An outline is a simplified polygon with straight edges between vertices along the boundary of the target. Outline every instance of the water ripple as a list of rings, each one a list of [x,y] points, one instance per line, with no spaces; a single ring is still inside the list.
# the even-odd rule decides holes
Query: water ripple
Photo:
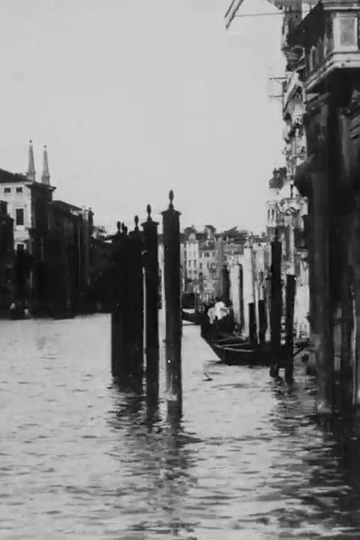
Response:
[[[142,540],[175,539],[197,540],[337,538],[360,538],[360,454],[359,431],[344,425],[320,426],[314,415],[314,384],[305,375],[302,363],[296,369],[296,383],[290,388],[283,383],[271,381],[267,370],[224,366],[214,361],[209,351],[195,335],[198,330],[190,325],[184,329],[184,414],[182,418],[167,417],[162,384],[159,403],[151,403],[144,394],[121,389],[110,379],[109,319],[106,315],[65,321],[3,321],[0,335],[1,357],[0,427],[2,432],[0,443],[0,539],[72,538]],[[204,368],[214,380],[203,382]]]

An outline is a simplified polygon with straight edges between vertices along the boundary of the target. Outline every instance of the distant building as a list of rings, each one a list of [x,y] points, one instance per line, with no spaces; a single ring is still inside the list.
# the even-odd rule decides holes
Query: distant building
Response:
[[[283,224],[279,206],[279,194],[286,181],[287,172],[286,167],[281,167],[283,168],[274,169],[272,177],[268,183],[268,195],[266,203],[266,210],[267,214],[266,225],[267,235],[272,239],[275,234],[275,230],[280,228]]]
[[[185,281],[185,287],[187,292],[194,292],[194,284],[197,280],[199,275],[200,267],[200,246],[199,233],[193,228],[187,228],[184,233],[184,259]]]
[[[91,298],[97,311],[107,312],[111,311],[113,297],[112,264],[112,253],[113,251],[111,238],[106,233],[104,227],[94,226],[92,235],[90,237],[90,268]]]
[[[279,208],[284,225],[283,243],[284,259],[284,273],[296,275],[295,323],[297,334],[304,333],[309,334],[309,326],[307,318],[309,311],[309,272],[307,242],[307,218],[308,210],[307,199],[301,196],[295,184],[296,170],[307,160],[307,146],[304,121],[305,109],[305,93],[304,82],[305,60],[303,48],[289,43],[288,37],[315,4],[316,0],[296,0],[291,6],[285,4],[282,34],[283,32],[282,48],[286,61],[286,75],[283,85],[283,104],[284,135],[286,168],[286,180],[279,194]]]
[[[48,212],[48,227],[45,253],[44,257],[49,269],[48,273],[50,281],[46,297],[51,299],[51,303],[63,309],[70,309],[76,312],[83,311],[85,307],[87,294],[92,284],[91,279],[91,255],[90,251],[93,222],[93,213],[89,210],[72,205],[63,201],[56,200],[49,203]]]
[[[35,241],[41,241],[38,235],[39,231],[44,228],[46,217],[46,206],[48,202],[52,200],[52,194],[55,188],[50,185],[50,176],[48,166],[47,151],[44,147],[44,170],[41,178],[41,182],[36,181],[36,174],[34,166],[33,144],[30,141],[29,154],[29,162],[27,174],[19,174],[13,173],[0,169],[0,197],[7,202],[9,216],[14,220],[14,238],[15,250],[20,246],[32,254]]]
[[[184,232],[184,253],[185,255],[184,266],[186,274],[185,279],[185,292],[197,292],[203,301],[209,301],[220,295],[220,273],[224,265],[228,266],[236,263],[243,252],[243,247],[248,236],[248,232],[243,230],[239,230],[235,227],[226,231],[218,233],[213,225],[206,225],[203,231],[199,232],[193,227],[186,228]]]
[[[199,268],[198,291],[205,301],[209,301],[215,296],[218,283],[218,275],[219,255],[215,238],[215,229],[206,228],[204,236],[200,236],[199,243]]]
[[[14,260],[14,233],[13,220],[9,215],[7,209],[7,203],[4,201],[0,201],[0,314],[7,313],[13,298],[13,282]]]
[[[91,240],[93,224],[93,214],[91,210],[77,207],[61,201],[53,201],[53,193],[56,188],[51,185],[47,148],[43,152],[43,168],[40,182],[36,180],[36,175],[33,145],[30,140],[27,174],[19,174],[0,169],[0,194],[7,206],[8,217],[13,221],[12,253],[18,253],[15,260],[15,277],[14,300],[27,303],[33,312],[46,313],[54,308],[54,295],[57,295],[57,303],[68,305],[75,309],[79,309],[86,290],[91,286]],[[22,268],[26,259],[26,273]]]

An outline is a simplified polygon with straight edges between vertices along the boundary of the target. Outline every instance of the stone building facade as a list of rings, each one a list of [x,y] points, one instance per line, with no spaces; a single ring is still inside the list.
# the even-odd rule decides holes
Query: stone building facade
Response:
[[[355,404],[360,404],[360,371],[359,367],[360,349],[360,233],[359,219],[360,211],[359,183],[360,171],[359,119],[360,65],[360,0],[323,0],[318,2],[302,21],[288,34],[287,41],[291,47],[301,47],[304,55],[304,68],[302,79],[306,97],[305,126],[307,145],[307,160],[297,168],[295,183],[300,192],[309,199],[310,310],[311,332],[314,346],[312,360],[318,374],[318,411],[326,413],[331,411],[333,404],[334,376],[338,372],[342,375],[344,398]]]
[[[183,238],[184,246],[183,250],[184,254],[184,288],[185,292],[197,293],[200,297],[200,301],[207,302],[213,301],[217,297],[221,296],[221,271],[224,266],[229,267],[238,263],[243,253],[243,248],[248,236],[247,231],[239,231],[236,227],[227,231],[217,233],[215,228],[211,225],[207,225],[202,232],[197,232],[193,226],[185,229]]]
[[[294,318],[297,337],[308,337],[310,333],[309,320],[310,303],[309,284],[309,271],[307,242],[308,228],[308,211],[307,198],[299,192],[295,184],[296,169],[307,160],[307,148],[304,121],[305,109],[305,91],[303,81],[303,75],[305,67],[305,58],[302,46],[289,43],[287,37],[302,20],[310,10],[315,1],[287,0],[274,0],[274,4],[283,10],[282,42],[281,46],[286,62],[284,78],[282,85],[282,111],[284,126],[283,131],[285,164],[284,168],[274,170],[272,178],[269,183],[269,197],[267,203],[267,233],[273,239],[276,230],[282,243],[282,264],[283,282],[286,283],[286,274],[295,275],[296,279],[296,293]]]
[[[60,284],[66,279],[66,288],[77,287],[79,296],[84,297],[84,291],[90,287],[91,265],[91,241],[93,221],[93,212],[89,209],[76,207],[53,199],[53,194],[56,188],[51,185],[47,149],[43,153],[43,169],[40,182],[36,178],[33,144],[30,140],[29,150],[28,171],[24,174],[19,174],[0,169],[0,196],[6,205],[8,216],[13,222],[12,251],[15,257],[12,296],[6,303],[18,302],[29,307],[34,314],[47,314],[55,309],[52,297],[57,290],[59,307],[66,295],[60,293]],[[70,270],[68,274],[60,271],[58,263],[61,256],[69,262],[64,266]],[[73,299],[71,307],[77,310],[81,303]],[[57,247],[54,246],[55,238],[57,236]]]

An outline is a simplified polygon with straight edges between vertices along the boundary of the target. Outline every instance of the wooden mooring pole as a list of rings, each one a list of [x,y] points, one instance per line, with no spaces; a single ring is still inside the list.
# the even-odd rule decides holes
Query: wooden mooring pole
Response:
[[[240,321],[241,321],[240,325],[241,331],[243,331],[245,326],[245,322],[244,303],[244,295],[243,274],[243,267],[240,263],[239,280],[240,300]]]
[[[127,257],[125,262],[126,270],[126,306],[127,310],[125,318],[125,344],[128,370],[128,374],[133,380],[138,382],[142,381],[143,373],[144,351],[143,337],[144,327],[144,304],[143,281],[143,260],[142,256],[143,244],[143,236],[138,227],[139,222],[139,218],[135,216],[135,229],[129,233],[127,248]]]
[[[252,302],[248,304],[249,320],[249,334],[250,342],[253,346],[257,344],[257,330],[256,315],[255,304],[256,303]]]
[[[230,280],[229,271],[226,265],[223,265],[223,266],[221,270],[221,299],[227,307],[230,303]]]
[[[145,338],[146,360],[146,378],[148,386],[148,391],[157,395],[159,382],[159,297],[159,273],[158,250],[158,223],[152,220],[151,213],[151,206],[147,205],[147,220],[142,224],[144,237],[144,245],[145,289]]]
[[[258,300],[258,306],[259,328],[259,342],[260,346],[264,345],[267,327],[266,308],[265,301],[265,299]]]
[[[112,286],[113,298],[111,316],[111,358],[112,374],[116,377],[121,376],[125,370],[124,326],[125,281],[124,260],[125,262],[124,252],[125,234],[121,230],[121,225],[119,221],[117,224],[117,232],[114,237],[112,243]]]
[[[293,349],[294,341],[293,337],[294,335],[294,311],[295,303],[296,281],[295,276],[288,274],[286,284],[286,317],[285,321],[286,341],[286,347],[287,355],[285,367],[285,377],[288,382],[292,382],[293,378]]]
[[[168,406],[171,408],[172,404],[177,408],[181,409],[182,401],[181,358],[181,286],[180,263],[180,226],[179,219],[180,213],[174,209],[173,201],[174,195],[171,190],[169,195],[170,203],[168,209],[162,213],[163,221],[164,263],[165,312],[166,344],[166,373]]]
[[[278,238],[278,231],[276,230],[275,238],[271,243],[271,306],[270,319],[271,339],[271,343],[273,362],[271,366],[270,373],[273,376],[277,376],[279,369],[279,357],[281,345],[281,330],[282,308],[282,290],[281,269],[282,245]]]

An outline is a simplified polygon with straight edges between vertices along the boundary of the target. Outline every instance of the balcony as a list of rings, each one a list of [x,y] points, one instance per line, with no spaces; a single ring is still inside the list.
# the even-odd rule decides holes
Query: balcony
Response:
[[[303,46],[305,51],[305,66],[304,85],[306,92],[319,92],[324,84],[329,82],[334,75],[345,70],[349,72],[360,68],[360,0],[343,0],[339,1],[329,0],[324,0],[317,4],[288,38],[290,44]]]
[[[279,201],[278,205],[279,207],[279,211],[285,219],[285,216],[293,216],[300,212],[300,203],[301,199],[299,195],[295,186],[293,186],[292,182],[288,182],[282,189],[279,194]]]

